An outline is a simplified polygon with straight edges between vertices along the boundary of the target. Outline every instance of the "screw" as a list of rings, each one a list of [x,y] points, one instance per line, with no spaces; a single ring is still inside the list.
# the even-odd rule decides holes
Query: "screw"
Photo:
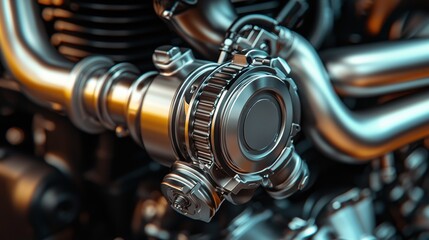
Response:
[[[182,195],[178,195],[175,199],[173,205],[173,207],[182,213],[186,213],[186,210],[189,204],[187,198]]]

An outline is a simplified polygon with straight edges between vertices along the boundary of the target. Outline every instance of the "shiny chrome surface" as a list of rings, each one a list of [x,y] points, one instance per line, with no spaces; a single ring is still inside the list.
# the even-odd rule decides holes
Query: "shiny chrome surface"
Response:
[[[176,74],[189,77],[182,81],[182,86],[178,85],[170,89],[177,89],[178,93],[167,96],[158,92],[157,96],[164,96],[164,100],[169,100],[169,111],[165,110],[157,113],[165,112],[164,120],[158,119],[159,123],[171,124],[160,129],[174,130],[149,137],[142,142],[155,142],[155,137],[161,140],[156,145],[159,151],[155,147],[147,147],[150,153],[159,152],[158,159],[168,162],[175,157],[167,155],[173,152],[161,144],[169,143],[167,137],[173,136],[172,142],[177,153],[176,157],[179,161],[175,163],[173,171],[163,179],[162,189],[171,206],[179,212],[192,218],[208,222],[215,215],[221,202],[227,200],[236,204],[248,202],[258,186],[263,186],[272,197],[279,199],[287,197],[305,187],[307,183],[309,173],[306,164],[294,151],[292,140],[300,129],[299,124],[300,116],[299,101],[294,82],[288,76],[290,69],[284,60],[277,58],[269,59],[265,52],[254,50],[234,54],[231,61],[220,64],[204,65],[185,75],[186,66]],[[161,47],[155,51],[154,60],[175,52],[181,54],[173,47]],[[168,81],[163,76],[170,76],[169,83],[173,80],[168,72],[164,72],[151,83]],[[165,70],[164,65],[175,65],[166,60],[159,68]],[[168,118],[172,112],[176,112],[174,121]],[[175,105],[170,104],[173,95],[176,96]],[[181,62],[179,56],[172,59]],[[164,86],[163,90],[164,94],[168,88]],[[149,116],[145,119],[156,119]],[[187,165],[181,162],[188,160]],[[177,70],[173,67],[170,71]]]
[[[34,100],[43,105],[56,110],[63,110],[65,102],[63,93],[69,78],[69,73],[72,65],[60,56],[49,43],[46,34],[42,31],[41,22],[38,18],[36,8],[36,2],[31,0],[26,0],[22,1],[1,1],[0,10],[0,44],[3,56],[10,72],[19,80],[25,92]],[[21,63],[25,60],[25,64]]]
[[[315,142],[330,155],[338,151],[342,153],[343,159],[348,158],[369,159],[374,158],[403,145],[421,138],[427,135],[424,124],[429,114],[421,110],[426,108],[425,94],[416,95],[404,100],[366,112],[352,113],[341,103],[329,83],[329,76],[317,54],[305,40],[293,33],[284,30],[281,41],[290,45],[286,58],[293,69],[292,75],[296,80],[302,94],[301,100],[310,111],[306,111],[309,121],[307,130]],[[10,34],[27,26],[38,23],[37,18],[29,13],[28,18],[18,18],[17,14],[31,10],[34,5],[3,1],[2,6],[2,44],[9,67],[16,77],[24,86],[32,97],[43,103],[53,104],[56,109],[66,107],[75,123],[88,131],[98,131],[102,129],[97,122],[108,128],[114,128],[125,123],[127,103],[131,93],[125,90],[137,75],[137,70],[122,70],[122,66],[110,68],[113,63],[103,59],[98,63],[88,61],[78,64],[71,75],[68,62],[56,61],[62,65],[46,63],[34,52],[25,38],[19,38],[20,34]],[[387,67],[396,64],[397,69],[410,69],[400,76],[406,76],[392,81],[405,81],[408,76],[417,77],[424,73],[425,54],[420,50],[428,44],[423,40],[415,40],[413,45],[404,43],[404,47],[395,43],[382,49],[381,54],[377,53],[354,69],[364,77],[355,79],[359,83],[365,84],[373,77],[375,83],[382,84],[387,78],[380,75],[389,76],[386,72]],[[144,116],[141,120],[150,122],[142,124],[144,134],[148,134],[146,146],[160,153],[167,149],[169,158],[176,155],[167,143],[170,138],[167,121],[161,126],[162,121],[153,115]],[[333,63],[338,62],[348,65],[360,63],[359,59],[363,59],[365,52],[353,50],[343,51],[341,55],[331,53],[337,60],[326,60],[326,64],[332,74],[341,74],[341,66]],[[390,64],[373,64],[381,58],[396,59],[397,55],[404,57],[404,52],[412,51],[419,55],[405,61],[389,61]],[[34,35],[35,41],[43,42],[44,36],[40,32]],[[152,85],[154,90],[158,84],[167,86],[175,81],[166,81],[166,85],[161,80]],[[17,60],[26,57],[28,64],[17,66]],[[46,47],[46,56],[55,55],[51,48]],[[65,84],[66,79],[70,79],[70,75],[75,76],[75,82]],[[160,107],[165,107],[164,114],[171,107],[167,102]],[[147,106],[142,109],[157,109],[161,106]],[[167,136],[163,140],[155,141],[160,136]],[[91,74],[84,77],[81,73],[88,74],[90,66]],[[169,98],[173,101],[174,89]],[[143,101],[147,104],[160,101]],[[84,97],[83,92],[89,93],[89,97]],[[358,74],[353,72],[346,77]],[[178,88],[178,82],[172,89]],[[22,26],[16,26],[23,21]],[[40,74],[47,70],[47,74]],[[58,56],[49,59],[57,59]],[[169,119],[166,115],[163,119]]]
[[[321,53],[321,57],[325,65],[330,78],[335,87],[342,95],[364,97],[414,89],[427,85],[428,71],[429,67],[429,54],[426,53],[429,46],[427,39],[413,39],[411,40],[401,40],[394,42],[370,44],[339,48],[325,51]]]
[[[65,111],[76,126],[89,133],[99,133],[106,129],[115,130],[118,137],[129,135],[146,151],[150,158],[173,169],[162,179],[161,190],[170,205],[178,212],[194,219],[209,222],[225,200],[235,204],[244,204],[253,197],[258,187],[263,187],[273,199],[283,199],[305,188],[310,182],[310,169],[295,148],[294,139],[302,127],[305,133],[301,138],[310,139],[327,157],[349,163],[373,161],[371,191],[380,191],[383,185],[396,184],[399,189],[392,189],[389,196],[393,202],[402,199],[400,213],[407,218],[417,210],[424,194],[415,182],[423,175],[415,169],[427,155],[426,151],[410,151],[410,145],[429,136],[429,99],[427,90],[388,103],[357,111],[350,110],[334,90],[346,96],[364,96],[383,95],[427,86],[429,56],[426,52],[429,46],[425,39],[343,48],[326,51],[321,58],[314,48],[323,42],[331,28],[332,19],[323,15],[332,10],[323,0],[316,17],[324,27],[310,33],[310,43],[297,33],[278,25],[277,21],[265,15],[250,15],[237,19],[229,1],[155,1],[155,9],[159,15],[169,21],[179,34],[195,48],[212,60],[216,58],[220,47],[218,63],[195,59],[190,49],[162,45],[153,53],[153,62],[158,71],[141,74],[139,68],[127,63],[116,63],[106,56],[91,56],[73,64],[61,58],[49,44],[36,13],[35,3],[29,0],[17,1],[5,0],[0,3],[0,46],[7,69],[20,84],[23,91],[36,102],[57,111]],[[352,192],[352,196],[342,195],[331,202],[326,224],[330,226],[337,236],[354,239],[364,238],[373,239],[376,231],[370,215],[372,207],[368,195]],[[296,236],[312,237],[317,230],[312,219],[305,220],[290,220],[289,228]],[[411,154],[405,159],[407,174],[414,173],[415,177],[400,177],[397,185],[393,151],[398,151],[403,156],[409,149]],[[11,128],[7,132],[9,144],[16,145],[23,141],[20,130]],[[44,134],[35,135],[35,142],[44,142]],[[22,199],[28,199],[33,192],[26,192]],[[354,229],[340,228],[343,222]],[[406,194],[401,188],[414,187]],[[51,131],[55,129],[54,125],[46,127]],[[300,123],[302,111],[305,121]]]
[[[213,61],[217,54],[220,43],[222,42],[226,31],[237,17],[230,0],[221,0],[213,1],[209,0],[189,1],[172,1],[154,0],[154,8],[156,13],[169,24],[170,24],[177,33],[197,50],[209,59]]]
[[[429,118],[429,113],[428,109],[429,103],[426,92],[420,93],[395,102],[366,111],[352,112],[343,104],[330,83],[329,75],[318,55],[308,42],[300,36],[286,29],[282,29],[280,33],[281,40],[285,46],[281,55],[287,60],[292,69],[291,75],[295,80],[300,92],[302,105],[308,110],[304,112],[307,121],[303,128],[320,149],[330,156],[348,162],[359,162],[359,160],[370,160],[414,141],[421,139],[429,134],[427,125]]]

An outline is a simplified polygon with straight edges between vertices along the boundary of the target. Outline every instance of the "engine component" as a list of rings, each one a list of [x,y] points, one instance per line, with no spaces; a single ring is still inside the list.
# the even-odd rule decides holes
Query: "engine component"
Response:
[[[426,239],[428,235],[428,192],[427,164],[429,141],[421,139],[428,136],[427,64],[426,39],[412,39],[364,45],[360,43],[425,36],[427,3],[420,0],[397,0],[385,6],[382,1],[232,0],[211,1],[207,0],[154,0],[154,13],[148,7],[152,3],[132,0],[112,1],[2,0],[0,4],[0,47],[4,66],[0,66],[0,144],[44,158],[39,160],[12,153],[0,157],[1,212],[7,216],[0,219],[0,238],[49,238],[73,232],[81,239],[132,238],[223,238],[237,239],[260,238],[311,239],[392,239],[400,235],[407,239]],[[168,42],[179,43],[172,33],[153,20],[156,13],[194,49],[163,45]],[[83,203],[79,214],[75,191],[63,173],[77,182]],[[41,105],[69,117],[78,130],[65,119],[30,103],[24,96]],[[116,132],[92,136],[108,129]],[[157,71],[141,72],[155,66]],[[63,144],[62,137],[73,144]],[[192,50],[200,51],[196,59]],[[194,219],[212,223],[193,222]],[[357,165],[343,163],[371,163]],[[159,163],[172,169],[163,169]],[[133,63],[117,63],[125,60]]]
[[[160,144],[146,145],[146,149],[154,158],[173,159],[191,159],[193,164],[175,163],[172,173],[166,176],[162,184],[163,192],[176,210],[196,219],[209,221],[224,198],[235,203],[242,203],[250,198],[249,194],[259,185],[267,187],[269,193],[276,198],[284,198],[305,186],[308,176],[307,167],[293,150],[292,138],[299,130],[299,101],[294,82],[288,76],[289,66],[280,58],[269,59],[263,51],[252,51],[235,54],[230,62],[215,66],[209,63],[201,66],[188,75],[185,71],[188,65],[193,64],[188,52],[169,46],[156,49],[154,56],[155,63],[162,73],[154,79],[146,94],[150,96],[153,88],[162,83],[169,81],[175,72],[180,76],[189,76],[170,96],[175,98],[167,99],[175,114],[170,121],[171,134],[167,131],[165,136],[158,134],[158,139],[165,138],[164,143],[172,136],[177,157],[169,157],[165,149],[159,149]],[[154,142],[154,133],[142,140],[144,144]],[[169,112],[165,112],[165,118],[169,118]],[[147,109],[157,109],[152,106]],[[176,154],[172,151],[169,155]]]
[[[153,11],[152,3],[148,1],[116,1],[102,2],[94,0],[92,1],[63,1],[59,2],[51,1],[37,1],[42,6],[41,13],[50,41],[58,50],[58,52],[70,60],[76,62],[88,56],[95,55],[101,55],[106,56],[116,62],[131,62],[140,68],[146,70],[153,67],[151,64],[151,56],[154,49],[161,44],[169,44],[173,42],[179,42],[179,39],[171,32],[163,30],[162,22]]]
[[[331,80],[338,92],[344,95],[363,97],[382,95],[390,93],[421,88],[428,85],[428,73],[421,66],[425,66],[429,61],[429,57],[425,50],[429,47],[426,39],[415,39],[411,40],[380,44],[379,43],[368,45],[364,47],[346,47],[329,50],[322,52],[321,56],[324,61]],[[362,63],[360,59],[366,59]],[[401,62],[396,60],[401,58]]]
[[[333,124],[337,136],[344,137],[332,139],[332,131],[326,132],[326,127],[315,124],[316,131],[310,130],[313,139],[319,147],[329,154],[333,153],[332,144],[343,153],[337,155],[348,161],[354,161],[344,154],[349,154],[356,158],[369,159],[383,154],[386,150],[390,150],[411,140],[420,138],[426,134],[419,128],[420,122],[427,118],[424,111],[415,115],[414,105],[425,104],[422,100],[407,99],[394,105],[406,105],[400,114],[407,117],[394,122],[384,124],[382,128],[362,130],[364,126],[355,128],[361,121],[351,115],[335,96],[333,89],[329,85],[326,72],[318,56],[307,42],[297,35],[283,28],[279,28],[280,44],[284,48],[277,48],[278,53],[272,48],[271,54],[283,56],[290,60],[294,68],[292,75],[299,79],[307,79],[297,81],[304,97],[302,102],[310,109],[315,109],[310,114],[315,113],[319,115],[315,118],[311,115],[306,118]],[[37,96],[36,99],[43,99],[55,109],[67,108],[71,117],[78,126],[88,131],[93,132],[103,129],[97,122],[102,122],[106,127],[111,128],[113,123],[117,121],[116,126],[124,126],[127,119],[123,104],[128,103],[129,97],[124,93],[129,87],[132,80],[136,78],[137,72],[131,67],[123,65],[107,70],[112,65],[111,61],[99,59],[83,61],[74,68],[73,74],[75,78],[73,87],[63,86],[65,79],[69,78],[67,71],[63,66],[49,70],[44,66],[39,66],[29,71],[23,71],[18,66],[9,69],[14,69],[16,76],[20,76],[21,82],[31,86],[35,85],[40,87],[32,88],[31,96]],[[27,53],[26,59],[33,59],[31,63],[40,63],[35,54],[28,51],[16,51],[22,48],[27,49],[25,39],[2,39],[3,48],[11,51],[8,56],[16,56],[14,52]],[[6,33],[16,31],[13,24],[18,22],[15,15],[11,16],[5,13],[2,23],[8,26],[1,29],[6,32],[2,36],[10,38],[19,36]],[[395,107],[387,107],[369,115],[367,120],[379,121],[378,116],[384,116],[386,111],[395,116]],[[45,69],[49,75],[58,80],[53,83],[45,80],[40,73],[40,69]],[[325,96],[325,100],[313,99],[312,91],[320,92],[321,96]],[[100,75],[100,71],[105,72],[105,77],[97,80],[92,77],[93,74]],[[29,16],[19,20],[25,20],[23,24],[34,24]],[[17,7],[18,11],[23,11],[32,7],[28,5]],[[332,119],[333,115],[348,116],[340,119]],[[166,131],[169,125],[157,125]],[[319,110],[327,108],[331,109],[324,114]],[[10,9],[7,0],[3,9]],[[34,81],[34,76],[40,76],[40,81]],[[46,89],[51,89],[48,94],[42,94]],[[41,34],[35,34],[42,42]],[[409,113],[403,114],[404,109],[408,109]],[[18,61],[10,59],[9,64]],[[124,77],[123,81],[114,80]],[[94,119],[91,115],[95,115],[99,120]],[[88,93],[88,97],[84,97],[84,92]],[[379,134],[379,131],[384,132],[389,134]],[[323,139],[330,139],[327,144]],[[375,124],[366,124],[365,126],[373,126]],[[41,93],[33,90],[38,88]],[[313,67],[303,68],[304,65]],[[394,137],[401,135],[405,138]],[[31,71],[36,73],[30,76]],[[152,139],[158,139],[155,135]],[[244,21],[238,20],[240,24]],[[93,83],[88,83],[89,79]]]
[[[212,59],[217,53],[219,46],[223,39],[224,34],[230,25],[237,17],[230,0],[206,1],[196,1],[180,0],[176,1],[154,0],[154,6],[155,12],[161,17],[171,23],[180,36],[193,45],[197,50],[210,59]]]
[[[284,48],[284,55],[293,70],[291,74],[301,92],[303,106],[308,106],[311,111],[306,112],[309,123],[305,127],[314,142],[328,155],[347,162],[358,162],[352,158],[367,160],[378,157],[406,144],[408,138],[420,139],[427,135],[423,130],[428,117],[423,110],[427,103],[425,93],[417,94],[411,97],[365,112],[353,113],[342,104],[340,99],[336,95],[332,86],[330,86],[328,74],[316,52],[310,47],[308,42],[299,36],[288,31],[283,31],[284,42],[289,46]],[[330,118],[333,116],[344,116],[344,118]],[[328,123],[329,127],[321,123]],[[404,116],[412,116],[411,119]]]
[[[290,70],[287,64],[280,58],[269,59],[264,52],[252,51],[235,54],[231,62],[219,65],[194,59],[190,51],[181,51],[174,47],[156,49],[153,60],[160,73],[157,77],[155,73],[147,73],[138,78],[138,71],[133,65],[125,63],[114,65],[110,59],[99,57],[88,58],[81,61],[68,71],[66,67],[58,67],[56,72],[62,76],[56,79],[58,88],[53,90],[51,94],[52,98],[38,97],[49,101],[54,101],[54,109],[67,109],[69,116],[76,125],[89,132],[98,132],[103,129],[116,129],[118,133],[127,128],[136,141],[144,147],[152,158],[168,166],[178,159],[194,162],[192,168],[198,168],[206,173],[207,183],[213,181],[217,192],[211,192],[221,198],[225,197],[232,202],[239,203],[247,201],[251,196],[250,192],[260,185],[266,187],[272,196],[278,198],[285,197],[304,187],[308,177],[307,167],[293,151],[292,138],[299,130],[300,109],[295,85],[288,75]],[[189,200],[185,201],[185,193],[181,193],[179,201],[177,190],[169,194],[164,189],[173,205],[187,213],[184,206],[176,201],[188,204]],[[24,39],[17,38],[15,43],[6,38],[1,41],[13,53],[26,45]],[[29,10],[33,6],[7,1],[2,3],[4,11],[16,5],[19,12]],[[204,206],[199,206],[194,218],[209,221],[218,205],[209,203],[210,215],[201,216],[197,213]],[[15,16],[5,13],[4,18],[11,18],[12,25],[1,29],[6,31],[13,26]],[[25,51],[29,58],[38,63],[37,57],[32,51]],[[34,24],[29,16],[21,19],[26,24]],[[203,194],[207,194],[207,189],[215,189],[206,184]],[[34,76],[27,76],[30,83],[34,81]],[[272,119],[261,116],[273,115]],[[21,70],[15,68],[17,76]],[[7,25],[8,20],[1,22]],[[198,176],[197,181],[203,178]]]
[[[68,227],[77,216],[79,206],[77,196],[69,180],[57,170],[44,163],[39,160],[11,152],[5,149],[0,149],[0,210],[4,216],[8,216],[8,218],[0,217],[0,236],[10,239],[22,239],[31,238],[35,236],[40,239],[54,235]]]

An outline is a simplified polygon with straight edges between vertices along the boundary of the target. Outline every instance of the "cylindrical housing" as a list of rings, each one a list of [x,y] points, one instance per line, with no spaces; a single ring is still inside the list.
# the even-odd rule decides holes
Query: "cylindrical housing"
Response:
[[[164,165],[171,166],[178,159],[183,157],[182,153],[183,147],[178,145],[177,137],[184,132],[176,129],[177,126],[184,126],[176,124],[180,121],[179,115],[184,115],[187,107],[186,96],[192,89],[192,84],[196,81],[203,75],[212,69],[213,63],[208,63],[204,61],[195,60],[189,50],[183,49],[179,50],[174,47],[164,46],[157,49],[154,55],[155,66],[162,72],[155,77],[146,80],[146,90],[141,93],[141,105],[138,117],[141,140],[142,144],[152,158]],[[168,54],[175,54],[173,57]]]

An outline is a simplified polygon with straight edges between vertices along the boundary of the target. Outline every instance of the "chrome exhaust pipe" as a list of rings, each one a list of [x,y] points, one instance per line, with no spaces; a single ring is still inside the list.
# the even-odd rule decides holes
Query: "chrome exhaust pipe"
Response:
[[[368,97],[415,89],[429,86],[429,55],[427,51],[429,48],[429,41],[426,39],[413,39],[411,40],[370,44],[357,46],[338,48],[322,52],[321,57],[325,65],[332,83],[339,94],[346,96],[359,97]]]
[[[65,100],[64,91],[70,79],[70,72],[73,66],[70,62],[60,56],[50,44],[45,32],[41,30],[43,25],[36,15],[38,11],[35,11],[37,2],[31,0],[15,1],[5,0],[0,3],[0,47],[4,59],[10,72],[20,83],[25,93],[33,100],[42,105],[55,110],[63,110],[65,105]]]
[[[291,75],[297,85],[304,110],[305,122],[303,128],[316,145],[325,153],[333,158],[352,163],[374,159],[405,145],[423,138],[429,135],[429,92],[420,93],[370,110],[355,112],[348,109],[341,101],[337,95],[331,83],[330,76],[317,53],[307,41],[297,34],[285,28],[280,28],[280,41],[285,45],[279,54],[286,59],[292,70]],[[372,72],[381,72],[393,74],[397,69],[393,69],[389,72],[386,66],[378,64],[379,68]],[[415,62],[414,70],[422,72],[426,69],[423,62]],[[411,65],[403,61],[398,61],[395,66],[401,69]],[[415,48],[405,42],[400,51],[406,51],[407,47]],[[427,58],[423,57],[417,58],[424,62]],[[348,59],[354,59],[351,54]],[[365,61],[361,60],[365,66]],[[362,54],[357,56],[365,56]]]

